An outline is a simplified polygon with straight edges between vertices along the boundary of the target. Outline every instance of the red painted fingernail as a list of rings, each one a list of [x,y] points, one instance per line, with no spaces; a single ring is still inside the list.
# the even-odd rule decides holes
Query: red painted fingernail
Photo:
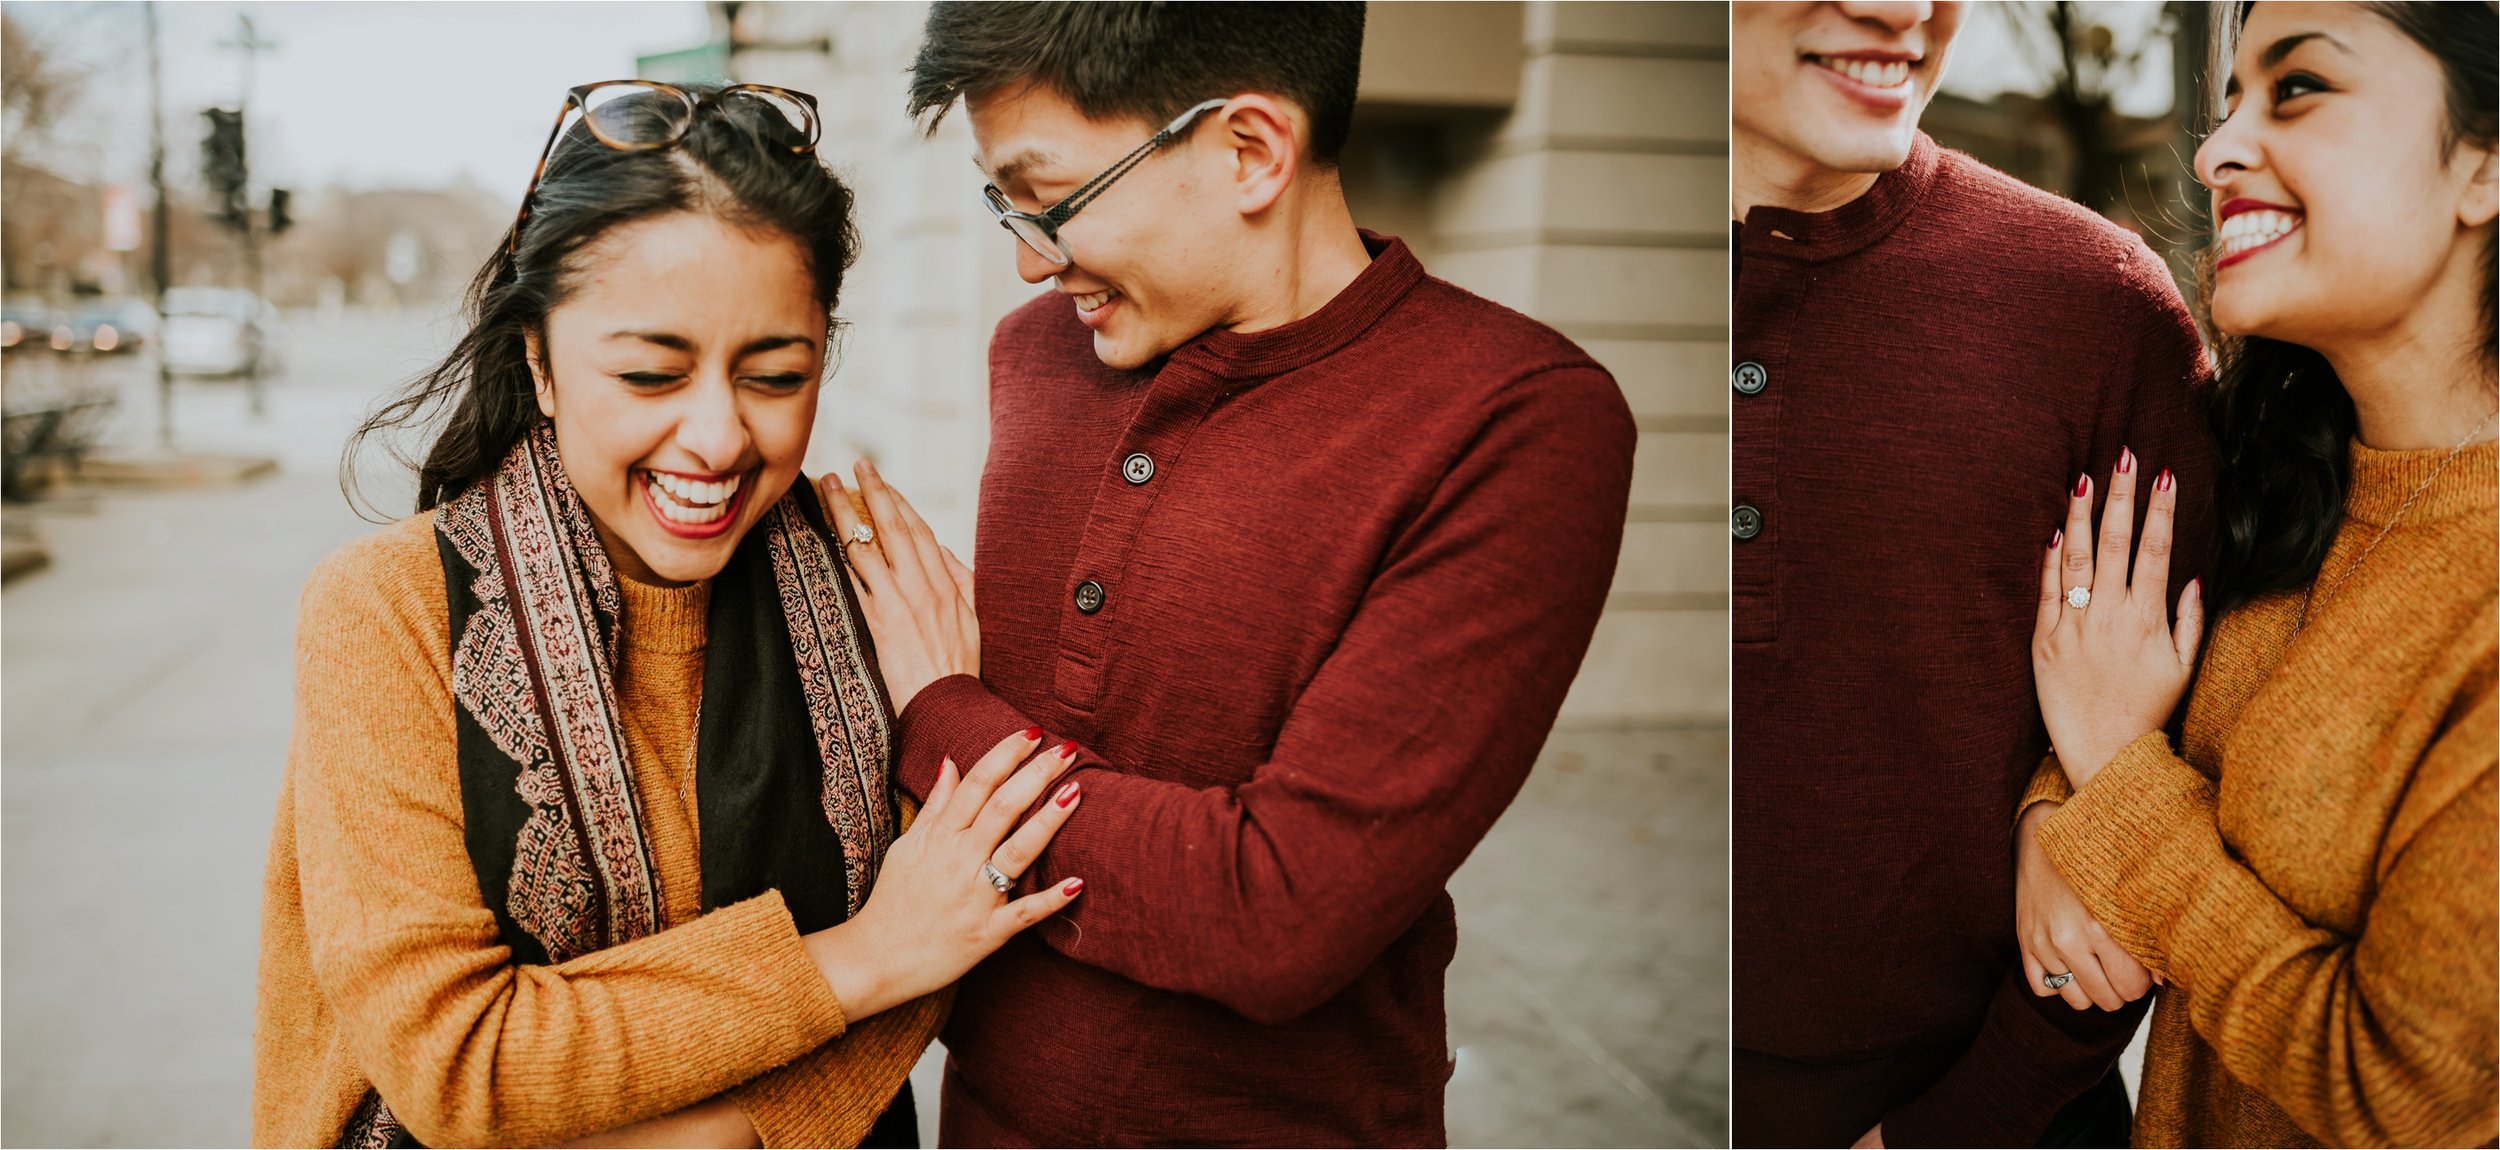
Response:
[[[2155,487],[2157,491],[2169,491],[2174,482],[2174,477],[2170,469],[2165,468],[2157,476]]]
[[[1072,781],[1063,786],[1055,796],[1054,801],[1057,806],[1064,808],[1074,801],[1080,788],[1078,782]]]
[[[2116,471],[2121,474],[2131,473],[2134,465],[2134,458],[2130,449],[2122,446],[2122,451],[2116,465]]]
[[[1067,740],[1062,743],[1058,749],[1058,753],[1064,757],[1075,758],[1079,751],[1078,743],[1073,740]]]
[[[1038,742],[1044,738],[1044,731],[1039,725],[1026,729],[1022,736],[1026,740]]]
[[[2088,476],[2079,476],[2072,494],[2076,498],[2081,498],[2087,493],[2089,486]]]
[[[1084,886],[1084,881],[1080,878],[1072,878],[1061,888],[1063,895],[1072,897],[1081,892]]]
[[[2061,527],[2054,533],[2048,549],[2054,551],[2062,544],[2063,533]]]

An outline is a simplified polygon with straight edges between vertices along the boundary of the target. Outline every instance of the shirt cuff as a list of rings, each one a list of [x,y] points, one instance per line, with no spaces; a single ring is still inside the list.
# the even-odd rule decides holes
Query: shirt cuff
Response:
[[[2156,972],[2172,976],[2162,937],[2213,867],[2227,863],[2217,822],[2215,782],[2173,753],[2166,734],[2155,730],[2129,744],[2040,827],[2036,841],[2114,940]]]
[[[979,678],[969,675],[949,675],[922,688],[895,720],[894,776],[916,800],[925,801],[938,776],[942,759],[953,758],[959,773],[968,772],[978,760],[1009,735],[1034,725],[1031,720],[992,692]]]

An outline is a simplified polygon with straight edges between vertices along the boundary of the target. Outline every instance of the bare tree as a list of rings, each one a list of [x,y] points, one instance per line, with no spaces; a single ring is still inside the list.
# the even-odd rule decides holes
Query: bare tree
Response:
[[[0,12],[0,102],[5,108],[5,121],[0,123],[0,161],[13,166],[24,161],[47,140],[50,130],[75,103],[86,78],[84,71],[63,61],[39,35],[14,16]]]
[[[2108,23],[2094,17],[2096,5],[2059,0],[2052,2],[2000,3],[1996,6],[2034,70],[2045,81],[2044,108],[2068,144],[2074,161],[2063,194],[2101,212],[2128,204],[2125,172],[2138,147],[2125,138],[2124,123],[2114,108],[2115,94],[2145,79],[2148,57],[2155,48],[2169,44],[2175,13],[2166,10],[2152,27],[2123,37]]]

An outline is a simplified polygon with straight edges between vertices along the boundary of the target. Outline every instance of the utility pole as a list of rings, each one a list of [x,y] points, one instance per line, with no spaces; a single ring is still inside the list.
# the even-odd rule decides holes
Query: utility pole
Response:
[[[170,217],[173,206],[164,178],[164,133],[157,0],[148,0],[144,5],[149,75],[149,92],[152,130],[150,180],[156,200],[152,224],[151,273],[154,306],[160,318],[160,338],[170,275]],[[160,339],[154,350],[158,371],[159,445],[170,453],[173,445],[172,418],[172,380]]]
[[[248,141],[248,111],[254,85],[256,57],[260,52],[277,48],[278,43],[260,38],[249,13],[239,13],[238,30],[234,38],[218,42],[219,46],[240,52],[240,89],[236,110],[239,135]],[[242,197],[243,208],[239,224],[246,267],[247,285],[256,303],[263,294],[263,278],[258,229],[255,223],[247,179]],[[252,408],[256,414],[262,411],[265,391],[259,366],[255,365],[251,371],[250,382]]]

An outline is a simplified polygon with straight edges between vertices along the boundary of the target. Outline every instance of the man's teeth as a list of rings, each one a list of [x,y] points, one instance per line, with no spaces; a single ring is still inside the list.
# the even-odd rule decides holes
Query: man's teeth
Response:
[[[1116,290],[1106,290],[1101,292],[1071,297],[1080,312],[1089,313],[1103,306],[1118,294]]]
[[[1817,56],[1812,58],[1820,66],[1833,70],[1871,87],[1884,88],[1898,87],[1908,82],[1911,66],[1908,61],[1885,61]]]
[[[665,473],[648,471],[654,504],[665,517],[680,523],[701,524],[716,521],[727,513],[727,502],[738,490],[743,476],[733,475],[722,481],[696,481]]]
[[[2217,233],[2215,247],[2217,258],[2227,258],[2269,243],[2281,238],[2301,226],[2301,216],[2296,213],[2264,209],[2240,212],[2223,221]]]

